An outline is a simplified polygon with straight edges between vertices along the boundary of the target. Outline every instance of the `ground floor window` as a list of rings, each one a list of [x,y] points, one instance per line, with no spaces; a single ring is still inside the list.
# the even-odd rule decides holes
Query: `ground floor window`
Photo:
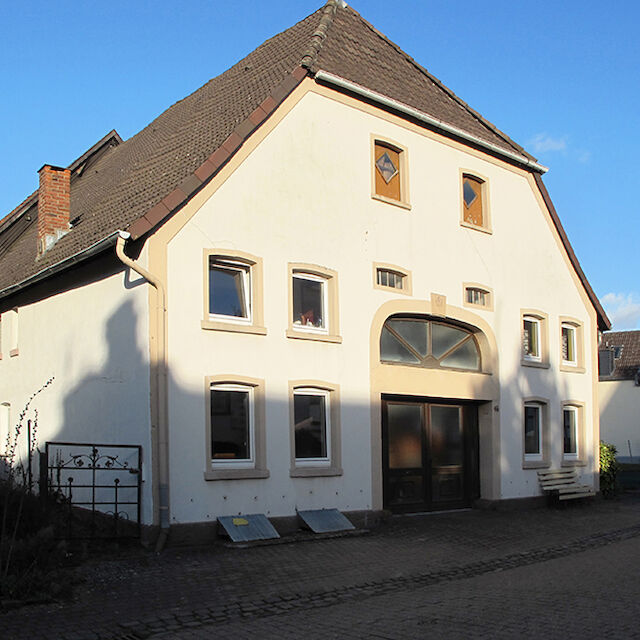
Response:
[[[254,446],[253,391],[252,387],[245,387],[237,385],[211,385],[211,447],[213,464],[228,463],[252,463]]]
[[[223,479],[268,477],[265,460],[264,407],[264,384],[262,380],[240,377],[213,376],[206,378],[207,410],[207,461],[204,478],[210,480]]]
[[[526,404],[525,409],[524,428],[525,458],[532,459],[540,459],[542,454],[542,435],[541,412],[541,407],[536,404]]]
[[[339,389],[337,385],[316,381],[298,381],[290,384],[291,416],[291,476],[340,475],[340,436]]]
[[[563,465],[570,465],[583,464],[585,447],[584,438],[584,405],[580,402],[571,400],[563,403],[562,410],[563,446]]]
[[[536,398],[525,398],[524,402],[522,423],[523,453],[523,468],[539,468],[549,466],[550,447],[548,399]]]
[[[329,425],[327,410],[329,403],[329,395],[328,391],[301,388],[294,391],[294,406],[295,456],[297,464],[314,463],[328,463],[330,454]]]

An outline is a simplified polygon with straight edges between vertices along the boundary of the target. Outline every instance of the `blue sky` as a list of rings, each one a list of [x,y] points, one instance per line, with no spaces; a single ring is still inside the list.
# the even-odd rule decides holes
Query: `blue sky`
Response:
[[[519,0],[494,0],[481,6],[476,2],[441,0],[357,0],[352,6],[468,103],[550,167],[545,182],[585,272],[617,329],[640,328],[640,259],[638,255],[640,220],[636,210],[640,188],[636,157],[640,133],[640,48],[637,43],[640,3],[628,0],[610,3],[570,0],[530,3]],[[189,0],[179,3],[157,0],[111,0],[107,3],[69,1],[12,3],[2,0],[3,37],[0,41],[0,76],[3,86],[0,104],[0,218],[37,187],[37,170],[45,163],[68,165],[113,127],[126,139],[136,133],[166,108],[223,71],[270,36],[286,28],[318,8],[324,0],[296,0],[229,2]]]

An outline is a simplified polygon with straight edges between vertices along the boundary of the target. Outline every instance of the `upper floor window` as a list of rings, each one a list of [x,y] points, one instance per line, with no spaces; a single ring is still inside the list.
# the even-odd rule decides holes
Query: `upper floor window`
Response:
[[[428,319],[396,316],[387,319],[383,327],[380,342],[380,357],[382,362],[407,364],[428,368],[446,368],[479,371],[481,364],[479,347],[472,332],[458,326]]]
[[[294,328],[309,331],[326,333],[328,329],[327,313],[328,309],[327,290],[327,279],[316,275],[296,272],[293,275],[293,316],[292,321]]]
[[[243,252],[233,251],[218,252],[210,250],[204,250],[205,274],[205,290],[203,328],[263,334],[267,332],[263,326],[262,263],[261,259]]]
[[[211,256],[209,264],[209,316],[227,320],[251,322],[251,291],[250,268],[248,263],[232,260],[218,256]]]
[[[575,318],[560,317],[560,354],[561,360],[560,367],[562,371],[577,372],[584,372],[583,337],[583,324]]]
[[[493,310],[493,298],[491,290],[483,286],[471,283],[465,283],[463,286],[463,301],[465,306],[478,307],[484,308],[486,310]]]
[[[530,310],[523,310],[521,317],[521,340],[522,364],[532,366],[545,367],[549,367],[548,338],[548,315],[541,312]]]
[[[540,320],[532,316],[525,316],[523,319],[523,355],[525,359],[535,361],[541,361]]]
[[[487,185],[486,181],[474,175],[462,173],[462,211],[461,224],[484,231],[490,231],[488,208]]]
[[[403,282],[405,275],[399,272],[390,269],[378,268],[376,271],[376,280],[378,285],[394,289],[403,289]]]
[[[292,262],[289,266],[289,320],[287,336],[291,338],[312,339],[333,342],[342,342],[339,333],[338,299],[337,292],[337,272],[317,265],[310,265]]]
[[[577,355],[576,332],[576,328],[572,325],[566,323],[562,323],[561,328],[561,338],[562,358],[563,364],[577,365]]]
[[[373,197],[388,202],[408,208],[408,187],[406,163],[406,150],[392,143],[374,138],[372,142],[373,148]]]

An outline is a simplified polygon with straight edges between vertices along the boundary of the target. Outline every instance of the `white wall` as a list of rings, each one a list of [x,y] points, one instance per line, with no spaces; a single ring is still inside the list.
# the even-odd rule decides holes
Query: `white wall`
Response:
[[[366,509],[372,507],[369,324],[380,304],[400,295],[373,289],[372,262],[393,263],[413,271],[413,298],[426,301],[432,292],[446,295],[448,304],[462,307],[462,282],[483,283],[495,291],[495,311],[477,311],[497,335],[499,351],[502,498],[538,495],[536,471],[522,469],[522,398],[535,395],[550,399],[552,466],[559,466],[562,454],[561,401],[571,399],[586,402],[587,446],[592,448],[592,354],[588,340],[592,330],[588,311],[528,180],[518,173],[394,123],[309,92],[169,243],[168,271],[172,512],[174,521],[187,522],[240,512],[288,515],[296,509],[329,506],[345,509]],[[205,375],[234,374],[266,379],[267,403],[267,465],[272,476],[267,480],[203,481],[206,455],[204,379]],[[310,479],[289,478],[288,380],[313,377],[341,384],[343,477]],[[266,337],[201,330],[203,299],[203,248],[230,248],[260,256],[264,262]],[[287,339],[287,262],[315,263],[338,271],[342,345]],[[371,199],[371,134],[396,141],[408,149],[411,211]],[[486,176],[489,185],[493,234],[460,227],[460,168]],[[536,308],[549,314],[550,369],[521,367],[520,308]],[[585,323],[585,373],[560,373],[560,314],[578,318]]]
[[[144,446],[143,463],[143,520],[151,523],[151,470],[149,401],[148,286],[138,279],[128,280],[123,272],[20,307],[17,315],[19,324],[18,355],[9,357],[8,327],[2,322],[3,357],[0,361],[0,403],[10,403],[12,433],[20,413],[32,394],[53,376],[54,382],[35,398],[28,416],[33,419],[38,410],[37,444],[43,451],[46,441],[91,442],[109,444],[139,444]],[[26,451],[26,437],[23,431],[18,452],[24,457]]]
[[[602,381],[598,383],[598,390],[600,410],[601,434],[601,439],[616,446],[618,453],[618,458],[628,462],[631,456],[634,462],[640,461],[640,387],[636,386],[633,380],[621,380],[619,381]],[[631,454],[629,450],[629,444],[631,448]]]

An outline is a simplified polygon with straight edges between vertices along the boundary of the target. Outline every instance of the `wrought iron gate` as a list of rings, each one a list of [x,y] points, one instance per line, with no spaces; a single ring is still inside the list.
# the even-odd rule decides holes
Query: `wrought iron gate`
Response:
[[[88,443],[47,442],[45,456],[41,463],[41,482],[46,484],[45,495],[56,496],[66,507],[66,536],[70,538],[123,538],[140,536],[141,460],[141,447],[137,445],[115,445]]]

